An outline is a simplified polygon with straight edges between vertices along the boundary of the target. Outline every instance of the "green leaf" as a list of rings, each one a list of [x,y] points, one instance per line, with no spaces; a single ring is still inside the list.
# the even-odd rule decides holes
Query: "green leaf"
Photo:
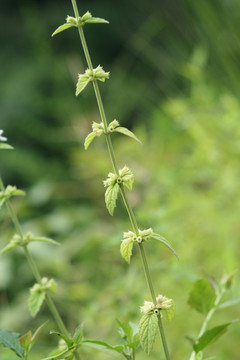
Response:
[[[239,303],[240,303],[240,297],[238,298],[237,298],[227,301],[223,303],[218,306],[218,309],[221,309],[235,305]]]
[[[194,360],[202,360],[203,358],[203,353],[201,352],[197,352],[199,353],[195,354],[195,356]]]
[[[0,143],[0,150],[1,150],[5,149],[3,150],[8,149],[6,150],[14,149],[11,145],[4,143]]]
[[[49,332],[51,333],[50,334],[56,335],[60,337],[64,340],[68,347],[69,348],[71,348],[74,342],[73,341],[70,337],[68,337],[61,333],[54,330],[53,330]]]
[[[76,96],[78,96],[86,87],[91,80],[91,79],[88,75],[82,74],[84,75],[80,74],[79,75],[78,80],[76,88]]]
[[[123,258],[130,264],[131,257],[132,255],[133,243],[132,239],[125,239],[127,240],[122,240],[122,242],[120,248],[120,252]]]
[[[167,247],[175,256],[179,261],[179,258],[176,252],[172,246],[169,242],[168,240],[167,240],[162,236],[158,234],[154,233],[151,235],[151,239],[152,238],[159,241]]]
[[[111,185],[108,186],[105,193],[105,200],[106,206],[111,216],[112,215],[113,217],[114,210],[116,206],[116,203],[119,191],[119,186],[116,182],[115,184]]]
[[[150,314],[144,314],[141,319],[139,325],[139,332],[140,342],[142,347],[145,352],[149,355],[152,349],[155,339],[157,333],[158,325],[158,320],[157,315],[153,313],[148,313]]]
[[[46,293],[44,292],[46,291],[39,291],[35,290],[31,292],[29,300],[29,306],[30,312],[32,316],[33,317],[37,316],[36,315],[39,311],[44,301]],[[32,287],[31,291],[33,289]]]
[[[90,19],[86,20],[86,23],[104,23],[109,24],[109,21],[108,21],[104,19],[95,17],[91,17]]]
[[[188,303],[192,308],[201,313],[206,314],[210,311],[213,306],[216,299],[216,295],[214,290],[212,286],[207,279],[202,279],[195,282],[189,296]]]
[[[32,347],[36,341],[38,337],[40,334],[40,333],[45,325],[47,324],[48,320],[46,321],[41,325],[40,325],[34,333],[32,337],[31,345],[31,349]]]
[[[124,352],[124,346],[122,345],[111,346],[111,345],[107,343],[102,341],[92,340],[84,340],[83,339],[82,344],[86,344],[88,346],[113,355],[114,355],[114,352],[120,353],[124,355],[126,357],[125,353]]]
[[[14,351],[18,357],[19,356],[20,358],[24,358],[24,350],[20,345],[18,339],[19,339],[19,335],[18,333],[7,331],[9,330],[0,329],[0,344],[1,344],[6,348],[8,348]]]
[[[81,341],[83,337],[83,326],[80,324],[75,330],[73,338],[76,344],[79,344]]]
[[[87,149],[93,140],[96,136],[97,134],[95,132],[91,132],[90,135],[89,133],[85,140],[84,145],[85,150],[87,150]]]
[[[53,32],[52,37],[61,32],[67,29],[72,27],[76,27],[77,26],[71,23],[66,23],[60,26]]]
[[[197,341],[197,343],[193,345],[193,348],[195,352],[198,352],[202,350],[208,346],[209,345],[213,343],[221,336],[225,333],[229,325],[236,321],[232,321],[219,326],[218,326],[206,331]]]
[[[132,138],[141,144],[143,143],[135,136],[135,134],[128,129],[124,127],[118,127],[114,129],[113,132],[118,132],[123,134]]]
[[[57,355],[54,355],[40,360],[52,360],[63,359],[63,356],[67,354],[68,352],[69,354],[69,349],[67,349],[63,350],[60,354],[59,352]]]
[[[19,342],[23,349],[24,347],[25,351],[26,349],[27,351],[31,343],[32,339],[32,332],[30,329],[28,332],[19,338]]]
[[[0,255],[2,255],[7,252],[11,250],[17,246],[18,246],[18,244],[13,242],[11,242],[5,246],[0,252]]]
[[[56,241],[52,239],[45,237],[32,237],[30,241],[31,242],[43,242],[51,244],[61,246],[59,245],[61,244]]]

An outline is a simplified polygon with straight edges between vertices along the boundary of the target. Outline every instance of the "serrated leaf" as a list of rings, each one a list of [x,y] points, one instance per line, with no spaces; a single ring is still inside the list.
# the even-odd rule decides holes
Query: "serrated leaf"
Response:
[[[60,26],[53,32],[52,37],[61,32],[71,27],[73,27],[77,26],[71,23],[66,23]]]
[[[216,295],[214,290],[212,286],[207,279],[200,279],[194,283],[193,288],[189,295],[188,303],[192,308],[201,313],[206,314],[209,312],[214,305],[216,299]]]
[[[92,79],[88,76],[84,74],[83,75],[79,74],[78,83],[77,81],[76,90],[76,96],[78,96],[86,87],[91,80]]]
[[[46,293],[44,292],[46,291],[32,291],[30,294],[29,302],[29,306],[30,312],[33,318],[34,318],[39,311],[44,301]]]
[[[86,23],[105,23],[109,24],[109,21],[106,20],[102,18],[92,17],[90,19],[86,20]]]
[[[119,186],[116,182],[115,184],[111,185],[108,186],[105,193],[105,200],[106,206],[111,216],[112,215],[113,217],[114,210],[116,206],[116,203],[119,191]]]
[[[196,344],[193,345],[193,348],[195,352],[198,352],[202,350],[208,346],[209,345],[213,343],[221,336],[225,333],[229,325],[236,321],[232,321],[219,326],[218,326],[206,331],[198,340]]]
[[[167,247],[175,256],[179,261],[179,258],[176,252],[168,240],[167,240],[162,236],[158,234],[154,233],[151,236],[151,238],[155,239],[159,241]]]
[[[84,145],[85,150],[87,150],[87,149],[93,140],[96,136],[96,133],[94,132],[90,132],[92,133],[89,133],[85,140]]]
[[[14,351],[18,357],[19,356],[20,358],[24,358],[24,350],[20,345],[18,340],[19,338],[19,334],[17,333],[2,329],[0,329],[0,344],[1,344],[6,348],[8,348]]]
[[[132,138],[141,144],[143,143],[135,136],[135,134],[128,129],[124,127],[118,127],[114,129],[113,132],[118,132],[123,134]]]
[[[31,343],[32,339],[32,332],[30,329],[26,334],[22,335],[19,339],[19,343],[22,347],[23,348],[27,351]]]
[[[154,314],[149,313],[151,314],[144,314],[141,319],[139,323],[139,332],[140,342],[142,347],[145,352],[149,355],[152,349],[155,339],[157,333],[158,325],[158,320],[157,315],[153,313]]]
[[[237,298],[227,301],[223,303],[218,306],[218,309],[221,309],[235,305],[239,303],[240,303],[240,297],[238,298]]]
[[[45,237],[32,237],[30,241],[31,242],[43,242],[51,244],[61,246],[59,245],[61,244],[56,241],[52,239]]]
[[[4,143],[0,143],[0,150],[1,150],[5,149],[3,150],[8,149],[6,150],[14,149],[11,145]]]
[[[72,348],[71,347],[73,344],[73,340],[70,338],[61,333],[54,330],[53,330],[49,332],[51,333],[50,334],[56,335],[60,337],[64,340],[68,347],[68,348]]]
[[[130,264],[131,257],[132,255],[133,243],[132,239],[125,239],[127,240],[123,240],[120,247],[120,252],[123,258]]]

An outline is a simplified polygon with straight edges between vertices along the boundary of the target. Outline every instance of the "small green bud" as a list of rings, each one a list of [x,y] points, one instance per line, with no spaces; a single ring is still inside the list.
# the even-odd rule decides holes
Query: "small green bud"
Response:
[[[68,23],[72,24],[77,25],[77,19],[73,17],[69,16],[67,16],[66,21]]]
[[[81,17],[82,22],[85,22],[91,18],[92,18],[92,14],[88,11]]]

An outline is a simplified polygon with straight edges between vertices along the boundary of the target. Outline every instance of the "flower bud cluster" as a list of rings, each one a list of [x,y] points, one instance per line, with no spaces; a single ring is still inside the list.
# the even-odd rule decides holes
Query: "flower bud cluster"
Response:
[[[42,292],[51,291],[52,293],[56,293],[57,287],[57,285],[54,279],[50,279],[50,281],[47,277],[43,277],[40,284],[38,283],[34,284],[34,285],[30,290],[31,293],[38,292]]]
[[[132,185],[134,181],[134,176],[130,169],[126,166],[123,166],[125,167],[120,170],[119,171],[119,176],[116,176],[118,175],[111,172],[108,174],[108,178],[103,182],[105,187],[112,186],[117,183],[120,184],[122,184],[126,186],[131,190],[132,189]]]
[[[160,294],[159,294],[156,299],[156,305],[153,304],[153,302],[145,301],[144,300],[144,305],[140,307],[140,311],[146,314],[154,313],[157,314],[162,310],[166,310],[169,311],[174,308],[174,304],[173,300],[166,297]]]
[[[153,233],[152,227],[147,229],[142,230],[138,229],[138,231],[139,235],[137,237],[135,233],[131,231],[125,232],[123,234],[123,239],[122,241],[132,242],[137,241],[135,242],[141,243],[141,242],[150,240],[151,236]]]

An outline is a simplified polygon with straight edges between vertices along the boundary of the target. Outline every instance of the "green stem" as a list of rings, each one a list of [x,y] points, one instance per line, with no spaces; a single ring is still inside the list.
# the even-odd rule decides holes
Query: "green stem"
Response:
[[[216,298],[213,308],[209,311],[203,323],[198,336],[198,340],[201,337],[206,330],[209,323],[216,310],[217,310],[223,296],[226,290],[223,288],[219,293]],[[191,353],[190,360],[194,360],[195,358],[196,352],[194,351]]]
[[[107,145],[110,157],[115,174],[118,176],[119,172],[114,151],[112,143],[110,136],[107,132],[108,124],[106,117],[104,108],[101,96],[97,81],[93,81],[93,85],[96,98],[102,123],[103,123],[105,132]],[[139,243],[139,247],[142,263],[146,279],[151,295],[153,303],[156,304],[156,298],[150,274],[147,260],[143,244]],[[120,186],[120,191],[133,229],[137,237],[139,234],[139,228],[134,214],[131,206],[129,202],[124,188],[122,184]],[[82,27],[78,27],[79,34],[83,49],[87,64],[90,70],[93,70],[93,66],[84,34]],[[159,318],[159,330],[163,345],[165,354],[167,360],[171,360],[170,359],[162,322],[160,315]],[[74,13],[76,18],[78,18],[79,14],[76,2],[76,0],[71,0],[72,2]]]
[[[47,293],[46,296],[46,301],[51,312],[60,330],[65,336],[69,336],[69,334],[60,316],[56,307],[51,298]],[[37,266],[32,256],[27,247],[28,246],[23,246],[23,249],[28,262],[34,276],[34,277],[38,283],[41,283],[41,276]],[[6,205],[11,218],[14,224],[16,230],[18,234],[21,237],[22,241],[24,237],[22,229],[16,214],[9,199],[6,199]],[[0,176],[0,189],[4,192],[5,188],[2,180]]]

